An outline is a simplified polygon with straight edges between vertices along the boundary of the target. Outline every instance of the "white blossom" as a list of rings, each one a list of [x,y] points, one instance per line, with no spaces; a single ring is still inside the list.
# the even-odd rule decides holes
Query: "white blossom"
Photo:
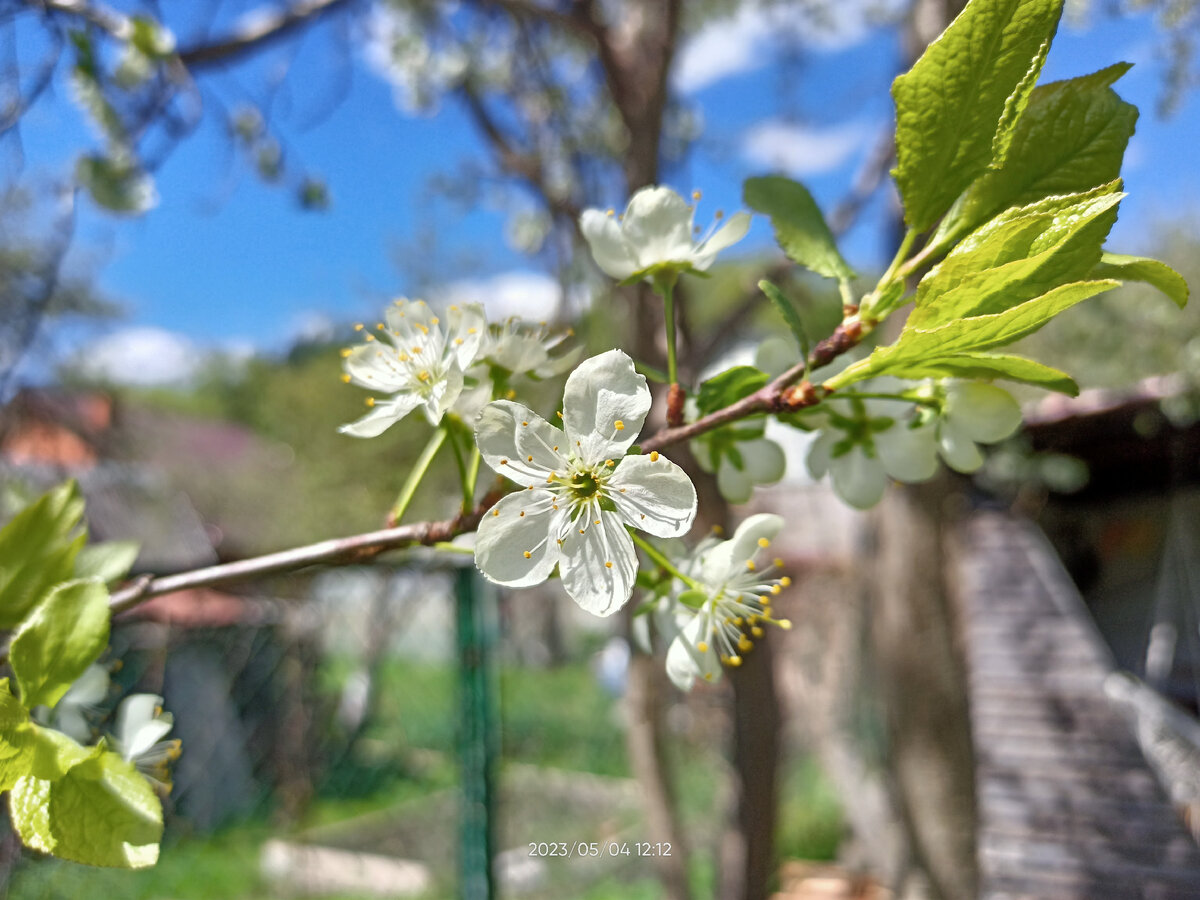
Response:
[[[387,309],[386,321],[364,335],[366,343],[344,351],[345,382],[390,395],[387,399],[368,398],[369,413],[357,421],[341,427],[340,432],[359,437],[375,437],[420,406],[431,424],[436,426],[458,399],[464,388],[464,373],[475,359],[486,331],[486,322],[482,307],[477,304],[450,307],[440,316],[422,301],[412,302],[400,299]]]
[[[967,381],[949,381],[933,387],[932,392],[941,396],[943,402],[936,423],[937,444],[939,453],[949,467],[963,473],[975,472],[985,460],[976,445],[994,443],[1008,438],[1020,427],[1022,420],[1019,406],[1007,391],[993,384]]]
[[[655,186],[641,189],[631,198],[619,221],[611,210],[588,209],[581,215],[581,228],[598,266],[612,278],[623,281],[662,276],[673,278],[686,271],[703,272],[711,266],[718,253],[742,239],[749,229],[750,215],[741,211],[697,241],[693,222],[694,208],[669,187]]]
[[[743,520],[731,539],[724,541],[705,540],[681,564],[681,571],[699,584],[699,588],[684,592],[683,599],[695,598],[700,604],[692,611],[681,602],[676,613],[686,620],[668,648],[666,666],[668,677],[683,690],[690,690],[697,678],[712,682],[720,678],[723,665],[740,666],[745,653],[752,649],[754,640],[763,637],[765,623],[789,629],[789,620],[774,618],[770,599],[791,583],[789,577],[777,575],[783,561],[769,553],[770,544],[782,527],[783,519],[777,515],[759,514]]]
[[[476,357],[480,362],[499,368],[510,374],[523,374],[539,379],[551,378],[561,374],[575,365],[582,352],[581,346],[564,353],[555,353],[566,338],[573,336],[572,329],[556,334],[549,332],[544,323],[532,328],[514,317],[502,322],[489,325]]]
[[[180,756],[180,742],[176,740],[163,740],[173,727],[173,715],[162,710],[162,698],[153,694],[131,694],[118,706],[113,733],[109,738],[115,749],[127,762],[133,763],[144,775],[164,785],[170,785],[168,764]]]
[[[634,544],[626,529],[630,526],[660,537],[680,536],[690,529],[696,510],[696,492],[685,472],[660,454],[626,455],[642,426],[652,401],[644,377],[636,373],[631,358],[614,349],[584,361],[566,381],[561,430],[519,403],[498,400],[487,405],[477,420],[476,442],[487,465],[526,488],[502,498],[483,518],[476,537],[475,558],[480,571],[493,582],[512,587],[530,586],[546,580],[557,565],[566,592],[585,610],[604,617],[622,607],[632,593],[638,565]]]
[[[786,470],[786,459],[782,449],[773,441],[764,437],[760,428],[743,429],[728,427],[713,431],[692,441],[690,447],[698,463],[705,471],[716,474],[718,488],[723,497],[731,503],[745,503],[751,498],[754,486],[774,484],[782,478]]]

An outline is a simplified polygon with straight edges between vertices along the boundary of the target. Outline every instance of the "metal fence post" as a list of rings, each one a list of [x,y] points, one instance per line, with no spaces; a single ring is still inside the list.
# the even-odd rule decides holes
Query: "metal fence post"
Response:
[[[461,787],[459,846],[461,895],[464,900],[494,900],[496,893],[492,866],[494,845],[494,764],[498,748],[489,659],[492,636],[490,619],[485,608],[488,592],[482,589],[475,567],[468,565],[456,569],[455,577],[456,622],[459,675],[459,754]]]

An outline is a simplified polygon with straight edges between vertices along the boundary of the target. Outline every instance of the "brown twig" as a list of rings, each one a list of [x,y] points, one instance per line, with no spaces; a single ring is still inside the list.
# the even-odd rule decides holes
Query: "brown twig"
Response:
[[[143,576],[111,594],[110,607],[113,613],[124,612],[153,597],[190,588],[214,586],[297,569],[320,563],[344,564],[363,561],[388,550],[421,545],[427,546],[446,541],[476,528],[482,516],[502,496],[499,491],[488,494],[472,511],[447,520],[416,523],[329,540],[266,555],[166,576]]]

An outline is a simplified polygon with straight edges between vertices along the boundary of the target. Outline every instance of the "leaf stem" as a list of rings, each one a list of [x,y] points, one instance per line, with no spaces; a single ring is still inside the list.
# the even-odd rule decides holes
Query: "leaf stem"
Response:
[[[823,398],[827,400],[838,399],[842,400],[865,399],[879,399],[933,406],[940,405],[937,400],[927,397],[912,396],[901,393],[900,394],[873,392],[852,391],[841,393],[834,392]]]
[[[902,265],[905,261],[918,235],[915,229],[909,228],[906,232],[894,257],[883,275],[878,281],[877,290],[895,279]]]
[[[462,489],[463,505],[464,510],[469,509],[473,501],[474,485],[468,483],[468,469],[456,436],[453,432],[454,428],[452,426],[447,428],[447,432],[451,449],[459,472],[460,484]]]
[[[677,371],[676,346],[676,326],[674,296],[675,278],[660,278],[654,280],[654,287],[663,299],[664,307],[667,355],[667,380],[669,384],[678,384]]]
[[[701,585],[694,579],[682,573],[654,546],[630,529],[630,534],[634,542],[652,561],[692,589],[703,589]]]
[[[411,502],[432,461],[448,436],[448,428],[444,425],[439,425],[430,438],[410,471],[388,516],[388,521],[393,525],[399,523]]]

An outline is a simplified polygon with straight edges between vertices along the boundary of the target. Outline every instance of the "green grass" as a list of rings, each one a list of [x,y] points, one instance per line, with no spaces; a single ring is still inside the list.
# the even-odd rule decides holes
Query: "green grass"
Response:
[[[327,779],[301,827],[323,827],[381,810],[433,808],[427,803],[456,784],[455,741],[456,682],[453,668],[393,662],[383,668],[379,715],[356,756],[343,760]],[[106,897],[134,900],[256,900],[272,896],[257,871],[260,844],[281,832],[263,820],[232,827],[215,835],[168,839],[157,867],[140,872],[100,870],[49,860],[21,864],[8,890],[10,900],[77,900]],[[615,716],[616,702],[598,687],[585,664],[549,670],[508,668],[499,673],[502,743],[501,778],[512,764],[624,777],[629,775],[623,732]],[[720,757],[728,735],[713,734],[701,742],[672,741],[671,756],[683,817],[695,854],[690,867],[697,898],[711,897],[715,871],[707,853],[723,823],[716,820],[726,763]],[[832,790],[810,758],[788,760],[781,775],[781,806],[777,841],[780,855],[814,859],[832,859],[842,832],[842,819]],[[579,887],[578,900],[655,900],[662,894],[647,865],[646,877],[614,878]],[[334,690],[340,674],[335,667],[325,674],[325,689]],[[441,900],[448,895],[443,891],[422,900]],[[322,900],[361,900],[349,895]]]

